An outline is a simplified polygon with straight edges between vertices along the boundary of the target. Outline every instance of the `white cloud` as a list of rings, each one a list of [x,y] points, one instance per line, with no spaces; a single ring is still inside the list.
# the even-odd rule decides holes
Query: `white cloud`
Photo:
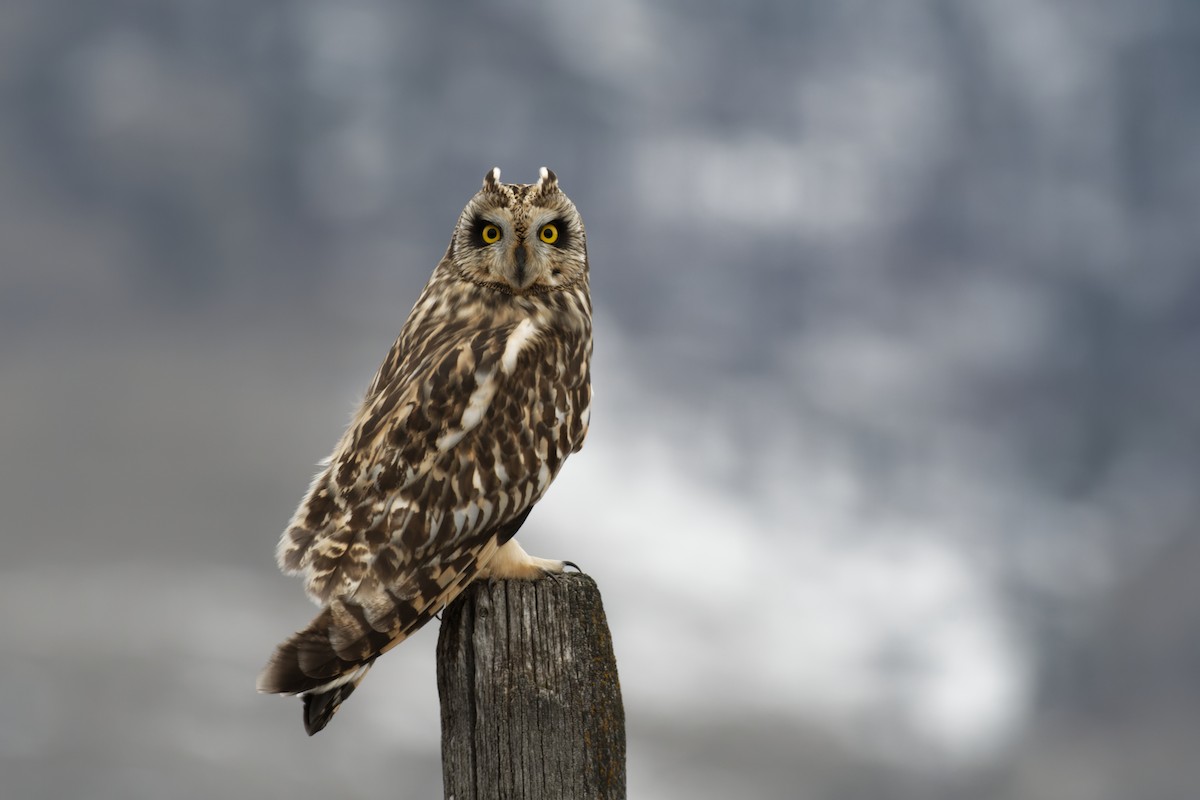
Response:
[[[746,493],[716,484],[698,462],[699,451],[687,435],[668,438],[640,421],[673,417],[673,430],[687,430],[688,409],[646,407],[655,401],[619,382],[617,370],[605,368],[610,383],[597,399],[591,440],[571,462],[527,526],[526,549],[579,561],[600,583],[613,629],[627,704],[636,713],[736,715],[751,709],[816,719],[845,733],[846,743],[879,756],[985,759],[1019,727],[1028,710],[1028,656],[1006,621],[998,594],[985,568],[951,545],[954,519],[936,512],[924,520],[864,509],[870,486],[836,461],[824,466],[785,451],[799,437],[793,430],[780,433],[772,478]],[[619,361],[621,346],[610,339],[604,351]],[[702,446],[712,459],[713,441]]]

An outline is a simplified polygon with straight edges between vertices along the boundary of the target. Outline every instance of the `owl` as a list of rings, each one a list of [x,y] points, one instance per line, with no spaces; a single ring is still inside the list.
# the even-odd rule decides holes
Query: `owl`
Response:
[[[588,431],[590,403],[591,309],[585,228],[573,203],[560,189],[554,173],[542,167],[536,184],[501,184],[499,168],[491,170],[459,218],[448,247],[373,380],[349,426],[312,483],[279,542],[277,560],[284,573],[303,575],[309,596],[322,607],[311,623],[278,646],[258,679],[258,691],[303,696],[305,730],[311,735],[323,729],[379,657],[421,627],[476,579],[485,578],[535,579],[562,571],[566,562],[529,556],[513,538],[571,454],[579,450]]]

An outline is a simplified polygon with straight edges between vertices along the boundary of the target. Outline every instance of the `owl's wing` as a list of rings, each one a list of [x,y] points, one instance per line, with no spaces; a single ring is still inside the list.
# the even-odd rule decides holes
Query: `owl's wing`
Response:
[[[284,572],[305,574],[308,593],[327,608],[310,626],[281,647],[259,682],[263,691],[326,691],[339,680],[358,682],[352,672],[404,638],[456,596],[523,520],[586,431],[579,413],[587,400],[586,370],[570,369],[562,357],[571,346],[558,337],[542,337],[528,320],[511,326],[479,331],[461,339],[428,337],[424,348],[405,350],[402,334],[326,469],[318,475],[280,542],[279,561]]]
[[[279,561],[284,572],[303,572],[310,595],[319,602],[385,588],[406,590],[408,573],[419,566],[436,573],[452,567],[477,538],[521,514],[543,493],[561,460],[556,434],[564,421],[555,415],[555,375],[536,369],[515,370],[519,354],[535,357],[540,346],[522,325],[484,331],[425,353],[421,359],[398,359],[399,369],[377,381],[326,468],[318,475],[280,542]],[[547,401],[551,412],[551,426],[543,422]],[[564,418],[570,411],[562,402]]]

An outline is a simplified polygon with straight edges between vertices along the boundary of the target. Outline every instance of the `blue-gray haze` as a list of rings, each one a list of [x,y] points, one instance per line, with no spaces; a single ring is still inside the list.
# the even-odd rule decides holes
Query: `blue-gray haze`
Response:
[[[9,0],[0,11],[0,798],[440,797],[433,625],[383,660],[325,733],[304,737],[298,702],[254,694],[254,676],[274,643],[312,614],[298,583],[275,572],[274,541],[444,249],[458,211],[494,164],[509,181],[532,181],[543,163],[556,171],[588,223],[597,326],[592,436],[525,527],[530,552],[574,559],[599,580],[610,616],[628,712],[631,798],[1189,798],[1200,783],[1200,585],[1200,6],[1191,0],[1001,0],[474,3]]]

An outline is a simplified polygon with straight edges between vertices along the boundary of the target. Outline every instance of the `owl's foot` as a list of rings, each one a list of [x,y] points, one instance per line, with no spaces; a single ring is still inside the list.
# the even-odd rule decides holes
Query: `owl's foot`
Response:
[[[492,580],[509,579],[535,580],[562,573],[569,562],[532,557],[524,551],[515,539],[511,539],[499,548],[481,572],[481,577]]]

